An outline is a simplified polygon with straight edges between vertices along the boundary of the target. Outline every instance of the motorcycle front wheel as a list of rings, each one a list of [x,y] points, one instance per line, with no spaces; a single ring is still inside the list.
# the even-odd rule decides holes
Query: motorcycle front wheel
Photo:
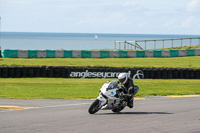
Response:
[[[91,105],[88,110],[89,113],[92,114],[96,113],[97,112],[101,109],[101,103],[97,98]]]

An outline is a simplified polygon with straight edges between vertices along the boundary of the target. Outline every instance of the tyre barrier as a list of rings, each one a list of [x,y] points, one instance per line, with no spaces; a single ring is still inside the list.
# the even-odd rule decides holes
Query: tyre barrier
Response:
[[[59,67],[49,66],[31,67],[11,66],[0,66],[0,77],[3,78],[32,78],[36,77],[51,78],[116,78],[120,74],[118,73],[126,72],[131,78],[140,79],[192,79],[200,79],[200,69],[196,69],[176,68],[121,68],[101,67]]]

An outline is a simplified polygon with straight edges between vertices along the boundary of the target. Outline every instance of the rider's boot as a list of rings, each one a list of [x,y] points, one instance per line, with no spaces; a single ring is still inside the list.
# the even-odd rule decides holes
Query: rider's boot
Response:
[[[127,104],[129,105],[126,105],[130,108],[133,108],[134,104],[133,106],[133,98],[129,99],[129,100]]]

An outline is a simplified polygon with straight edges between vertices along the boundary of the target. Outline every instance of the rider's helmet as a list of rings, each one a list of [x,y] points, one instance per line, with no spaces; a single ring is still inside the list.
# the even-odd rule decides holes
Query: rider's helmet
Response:
[[[119,82],[123,85],[127,82],[128,78],[128,77],[127,73],[120,73],[118,76],[118,78]]]

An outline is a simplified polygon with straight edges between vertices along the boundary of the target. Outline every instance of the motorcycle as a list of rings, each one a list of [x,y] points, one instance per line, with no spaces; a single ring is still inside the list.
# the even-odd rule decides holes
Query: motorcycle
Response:
[[[99,95],[96,100],[92,103],[88,110],[88,111],[90,114],[94,114],[100,110],[112,110],[114,112],[119,112],[123,110],[127,105],[128,100],[125,96],[124,98],[124,93],[122,88],[123,87],[119,85],[118,82],[113,80],[114,81],[106,81],[108,82],[104,84],[99,91]],[[134,95],[138,92],[139,88],[137,85],[134,85]]]

